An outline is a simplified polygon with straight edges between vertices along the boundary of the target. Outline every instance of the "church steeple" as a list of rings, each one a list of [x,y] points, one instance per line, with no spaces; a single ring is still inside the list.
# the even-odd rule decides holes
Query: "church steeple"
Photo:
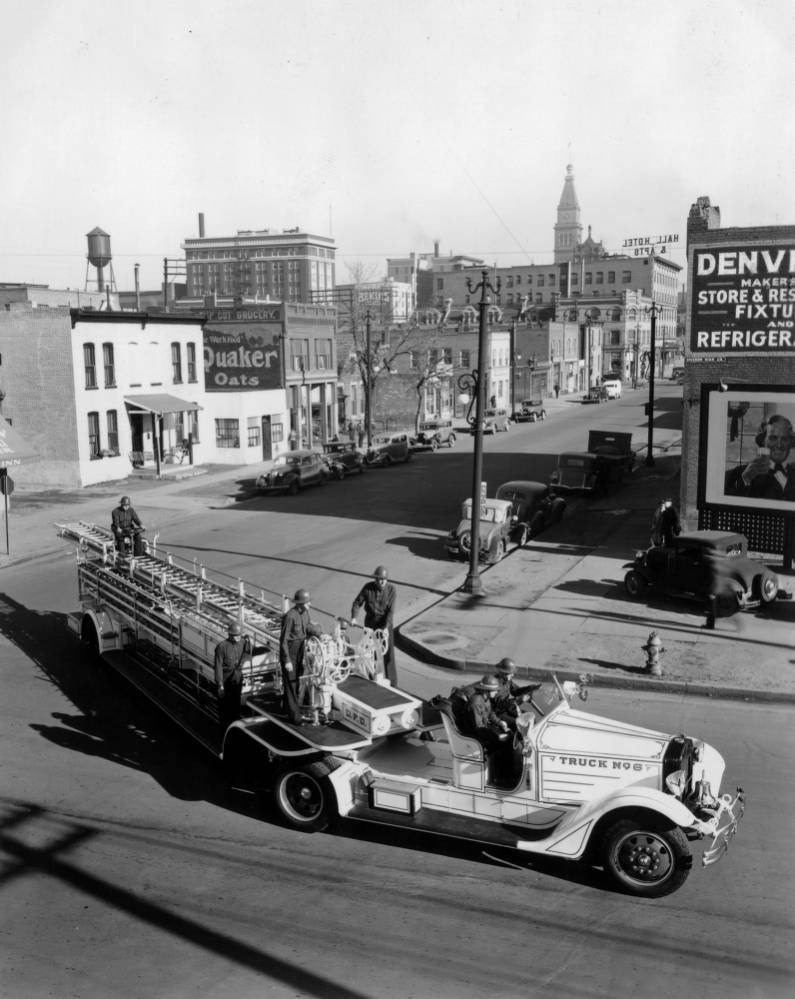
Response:
[[[557,209],[557,221],[554,227],[554,259],[555,263],[571,260],[574,255],[576,248],[582,239],[582,225],[580,221],[580,209],[574,184],[573,166],[569,163],[566,168],[566,175],[560,200]]]

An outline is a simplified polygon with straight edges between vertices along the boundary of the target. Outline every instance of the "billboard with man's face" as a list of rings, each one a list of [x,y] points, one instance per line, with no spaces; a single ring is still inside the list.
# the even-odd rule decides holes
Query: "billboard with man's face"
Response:
[[[705,503],[795,514],[795,391],[779,391],[775,387],[746,389],[733,386],[729,391],[711,390],[707,395],[706,453],[702,466],[702,485]]]

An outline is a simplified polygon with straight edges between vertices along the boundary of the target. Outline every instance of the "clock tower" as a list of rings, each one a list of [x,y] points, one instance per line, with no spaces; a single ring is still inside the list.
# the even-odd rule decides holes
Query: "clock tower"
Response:
[[[574,185],[573,166],[568,164],[566,170],[566,176],[562,193],[557,209],[557,221],[554,227],[554,262],[558,263],[572,260],[575,254],[576,249],[582,240],[582,225],[580,221],[580,209]]]

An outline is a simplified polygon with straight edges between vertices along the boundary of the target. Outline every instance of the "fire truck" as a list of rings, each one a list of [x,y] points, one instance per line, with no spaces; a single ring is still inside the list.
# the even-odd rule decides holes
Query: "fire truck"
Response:
[[[715,748],[685,734],[672,735],[575,710],[570,701],[588,696],[584,680],[533,684],[503,752],[493,755],[459,720],[451,699],[438,697],[427,703],[391,685],[382,673],[386,635],[365,629],[356,644],[338,618],[329,633],[307,639],[300,693],[302,722],[291,722],[280,710],[279,633],[285,603],[249,586],[157,552],[156,544],[139,556],[116,552],[110,533],[89,523],[57,524],[60,535],[76,542],[81,611],[70,616],[70,626],[96,656],[101,656],[220,760],[233,784],[264,794],[291,828],[308,832],[325,830],[339,817],[448,836],[515,852],[597,864],[624,892],[652,899],[681,888],[692,867],[691,843],[705,840],[701,866],[711,866],[723,856],[744,812],[744,793],[720,793],[725,763]],[[215,649],[234,620],[241,624],[246,643],[241,717],[221,732],[213,667]]]

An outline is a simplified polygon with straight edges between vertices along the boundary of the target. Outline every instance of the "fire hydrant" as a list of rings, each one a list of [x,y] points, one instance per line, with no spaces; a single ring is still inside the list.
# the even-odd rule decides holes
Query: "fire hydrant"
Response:
[[[662,676],[660,657],[665,650],[655,630],[649,634],[646,645],[640,648],[646,652],[647,659],[646,664],[646,671],[652,676]]]

